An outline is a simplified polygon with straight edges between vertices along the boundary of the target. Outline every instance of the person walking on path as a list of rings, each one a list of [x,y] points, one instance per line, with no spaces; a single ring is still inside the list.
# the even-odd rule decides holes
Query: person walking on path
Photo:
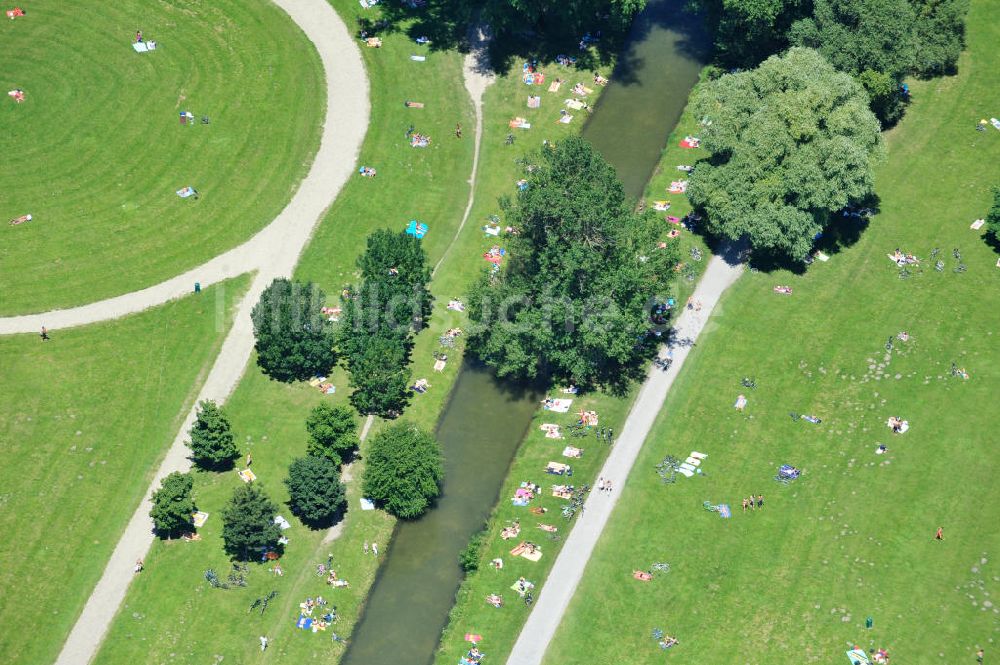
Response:
[[[43,326],[42,325],[40,334],[41,340],[46,341],[50,340],[50,336],[49,336],[47,328]]]
[[[943,527],[938,527],[934,537],[936,541],[937,540],[943,541]]]

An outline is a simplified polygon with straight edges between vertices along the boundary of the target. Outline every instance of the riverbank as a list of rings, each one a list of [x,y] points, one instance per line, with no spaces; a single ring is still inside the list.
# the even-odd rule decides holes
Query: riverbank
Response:
[[[461,585],[434,660],[437,665],[452,665],[470,648],[463,635],[470,632],[483,635],[482,649],[499,663],[506,658],[531,609],[510,586],[522,576],[536,585],[535,595],[541,589],[573,523],[562,516],[562,508],[568,501],[551,495],[551,485],[565,481],[543,472],[549,461],[570,463],[574,473],[565,483],[581,486],[585,484],[596,485],[597,475],[609,452],[607,444],[597,439],[595,428],[585,437],[575,438],[568,434],[565,426],[576,421],[579,410],[596,411],[600,419],[599,426],[618,430],[636,397],[637,385],[625,397],[599,393],[576,396],[560,394],[558,386],[552,386],[549,394],[554,397],[575,399],[568,414],[554,414],[539,407],[512,463],[499,495],[497,504],[484,528],[478,570],[467,575]],[[697,122],[686,107],[678,124],[669,135],[666,147],[640,201],[650,207],[654,200],[670,200],[671,210],[658,214],[683,216],[691,208],[684,196],[666,194],[670,181],[684,175],[675,169],[678,164],[689,164],[705,155],[702,150],[692,150],[680,147],[679,140],[696,131]],[[702,238],[685,230],[674,241],[681,243],[683,264],[675,285],[677,302],[684,302],[692,292],[709,258],[709,252]],[[511,500],[523,482],[541,485],[543,491],[527,506],[515,506]],[[510,551],[524,539],[540,546],[543,556],[537,561],[511,556]],[[498,88],[487,95],[487,120],[494,116],[511,93]],[[549,423],[563,425],[564,439],[547,438],[541,426]],[[484,598],[493,593],[504,595],[505,607],[499,611],[485,603]],[[561,455],[567,445],[583,449],[583,457],[569,460]],[[501,532],[516,523],[520,524],[521,532],[516,539],[502,539]],[[489,563],[497,558],[503,559],[504,567],[498,572]],[[486,171],[497,155],[485,154]],[[539,507],[547,509],[544,515],[531,514],[530,509]],[[557,527],[554,533],[540,529],[538,524]],[[664,232],[676,226],[664,219]],[[692,248],[703,258],[698,261],[692,259]]]

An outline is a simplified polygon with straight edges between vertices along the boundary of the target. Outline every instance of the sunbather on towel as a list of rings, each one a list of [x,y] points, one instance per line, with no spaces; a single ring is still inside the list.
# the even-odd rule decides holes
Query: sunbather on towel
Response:
[[[647,572],[635,570],[632,575],[634,579],[642,581],[652,581],[652,575]]]
[[[10,220],[10,225],[19,225],[26,222],[31,221],[33,218],[31,214],[27,214]]]

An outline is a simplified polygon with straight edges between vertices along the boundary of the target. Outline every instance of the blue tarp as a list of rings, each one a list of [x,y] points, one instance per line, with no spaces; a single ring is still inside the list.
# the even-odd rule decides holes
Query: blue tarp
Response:
[[[428,230],[427,225],[416,221],[417,220],[411,220],[406,228],[406,233],[418,239],[422,239]]]

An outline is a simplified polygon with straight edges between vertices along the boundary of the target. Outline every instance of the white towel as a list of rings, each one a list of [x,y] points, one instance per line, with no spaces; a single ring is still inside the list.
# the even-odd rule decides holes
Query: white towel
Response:
[[[707,454],[701,453],[696,451],[692,451],[690,454],[691,457],[694,457],[700,459],[705,459],[707,456]]]
[[[687,465],[683,465],[677,469],[679,473],[687,477],[692,477],[694,474],[694,472],[684,467]]]
[[[700,460],[696,458],[692,457],[688,457],[685,461],[685,462],[693,467],[696,467],[700,465]]]
[[[693,473],[696,470],[694,466],[686,463],[679,465],[679,470],[687,470]]]

